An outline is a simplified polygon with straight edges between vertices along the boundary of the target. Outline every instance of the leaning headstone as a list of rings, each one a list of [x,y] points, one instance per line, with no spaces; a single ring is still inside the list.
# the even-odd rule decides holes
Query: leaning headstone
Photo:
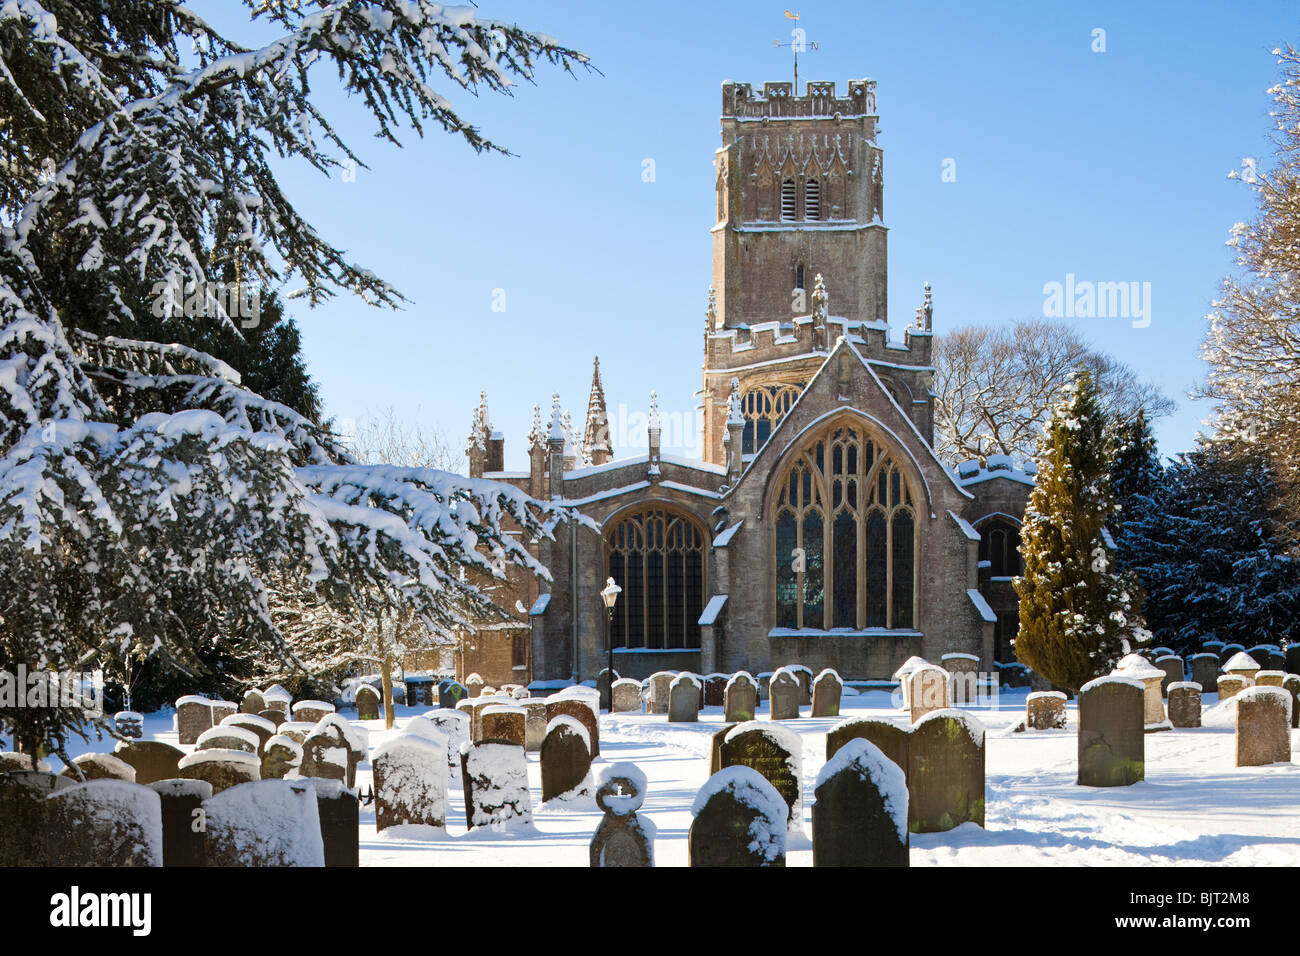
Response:
[[[162,866],[167,867],[206,867],[206,827],[201,810],[202,802],[212,796],[212,786],[204,781],[171,778],[152,782],[147,785],[159,795],[162,827]]]
[[[427,712],[422,716],[433,725],[435,730],[445,736],[447,745],[448,777],[454,779],[459,779],[461,762],[460,753],[462,744],[470,741],[470,724],[468,716],[458,710],[441,708]]]
[[[62,775],[74,780],[93,780],[106,779],[137,783],[134,767],[114,755],[95,753],[86,753],[73,759],[73,766],[64,768]]]
[[[1050,690],[1030,693],[1026,699],[1026,728],[1033,730],[1064,729],[1066,725],[1066,694]]]
[[[399,825],[419,825],[438,828],[445,827],[447,782],[446,739],[434,741],[426,736],[403,734],[389,740],[376,750],[371,760],[374,776],[376,831]]]
[[[1291,725],[1292,729],[1300,728],[1300,675],[1292,674],[1287,674],[1282,685],[1290,694],[1292,702],[1291,713]]]
[[[713,673],[703,677],[704,689],[703,706],[710,707],[723,707],[725,702],[725,691],[730,675],[721,673]]]
[[[179,762],[186,754],[179,749],[163,742],[142,740],[119,743],[115,750],[115,756],[131,766],[135,772],[135,782],[144,785],[148,785],[160,780],[176,779]]]
[[[1255,676],[1255,681],[1257,686],[1267,686],[1282,687],[1286,675],[1283,671],[1277,670],[1259,670]]]
[[[827,761],[833,759],[840,749],[851,740],[862,739],[869,741],[906,774],[909,766],[909,746],[912,727],[903,727],[891,720],[882,717],[872,718],[868,717],[845,720],[835,726],[827,735]]]
[[[459,702],[469,696],[468,688],[455,680],[440,682],[439,689],[439,709],[455,709]]]
[[[667,714],[669,708],[671,683],[676,674],[662,671],[651,675],[647,680],[646,697],[646,712],[652,714]]]
[[[904,772],[866,739],[855,739],[848,742],[824,765],[817,778],[812,816],[814,866],[849,867],[905,867],[909,866],[908,787]]]
[[[510,705],[498,704],[484,708],[482,715],[482,740],[493,740],[515,744],[521,747],[526,747],[526,724],[527,712],[523,707]]]
[[[786,820],[787,806],[780,793],[758,772],[747,766],[730,766],[711,776],[698,793],[692,808],[693,819],[688,836],[689,861],[691,867],[769,867],[785,865]]]
[[[243,728],[218,725],[201,734],[196,743],[196,750],[200,751],[210,749],[241,750],[251,754],[257,754],[260,748],[260,740],[254,732]]]
[[[1291,695],[1284,687],[1256,686],[1245,689],[1236,695],[1236,766],[1259,766],[1274,763],[1289,763],[1291,759]]]
[[[737,723],[753,720],[758,703],[758,684],[748,672],[739,671],[728,680],[724,693],[724,718],[726,722]]]
[[[25,770],[15,769],[0,774],[0,867],[43,867],[48,865],[47,834],[49,830],[47,797],[54,793],[75,786],[75,781],[40,770]]]
[[[55,792],[48,797],[48,865],[55,867],[159,867],[163,865],[163,833],[160,798],[151,788],[118,779],[98,779]]]
[[[787,728],[767,722],[751,721],[739,724],[728,733],[721,748],[721,761],[723,768],[742,766],[750,767],[762,775],[780,794],[787,805],[789,826],[793,830],[801,829],[803,818],[802,775],[802,741],[798,734]]]
[[[1204,652],[1191,655],[1188,659],[1191,672],[1191,682],[1199,684],[1203,689],[1207,688],[1211,689],[1215,688],[1219,671],[1219,656],[1213,653]]]
[[[210,867],[324,867],[324,850],[317,799],[313,786],[308,781],[270,780],[250,783],[217,793],[203,803],[207,832],[207,860]]]
[[[176,724],[179,742],[182,746],[192,746],[196,744],[199,736],[213,726],[211,700],[192,695],[179,698],[176,702]]]
[[[1217,689],[1220,703],[1231,699],[1247,688],[1253,686],[1253,678],[1224,674],[1217,679]]]
[[[506,828],[531,825],[532,817],[525,752],[522,748],[507,743],[465,743],[461,749],[462,779],[468,829],[477,827]]]
[[[641,710],[641,685],[639,681],[629,678],[620,678],[613,683],[613,712],[620,713],[636,712]]]
[[[1222,668],[1225,674],[1253,679],[1261,667],[1252,657],[1243,651],[1235,654],[1224,663]]]
[[[693,674],[684,672],[677,675],[670,684],[668,722],[698,722],[703,689],[700,679]]]
[[[268,709],[263,695],[257,690],[251,689],[245,692],[243,699],[240,705],[240,712],[246,714],[257,715]]]
[[[304,754],[303,746],[285,735],[276,735],[269,739],[262,755],[260,774],[261,779],[283,779],[287,774],[300,768]]]
[[[260,780],[260,759],[254,754],[240,750],[228,750],[213,749],[196,751],[182,759],[178,766],[178,777],[183,779],[204,780],[211,784],[215,794],[227,789],[241,784]]]
[[[544,698],[529,698],[518,701],[519,705],[525,712],[525,747],[530,753],[539,751],[546,735],[547,719],[546,715],[547,706]],[[616,694],[618,681],[616,684]]]
[[[843,681],[833,669],[827,668],[820,673],[813,682],[811,704],[813,717],[839,717],[840,706],[843,687]]]
[[[589,847],[590,867],[652,867],[655,829],[649,821],[641,819],[636,812],[642,805],[647,788],[646,776],[631,763],[615,763],[604,768],[600,775],[595,801],[604,815],[594,834]]]
[[[909,766],[906,776],[909,792],[909,826],[914,833],[943,832],[968,821],[983,827],[985,822],[985,732],[981,723],[968,713],[953,709],[929,712],[913,725],[909,743]]]
[[[1139,680],[1111,675],[1088,682],[1080,689],[1078,697],[1078,785],[1098,787],[1126,786],[1144,780],[1145,759],[1144,738],[1145,684]]]
[[[328,714],[336,712],[333,704],[324,701],[314,700],[304,700],[296,702],[292,705],[291,712],[295,721],[315,723],[319,721]]]
[[[904,678],[905,696],[911,722],[915,725],[927,714],[952,707],[951,690],[951,675],[943,668],[928,664],[914,667]]]
[[[802,690],[798,676],[787,668],[781,668],[773,673],[769,688],[769,716],[772,721],[800,718],[800,703],[802,696]]]
[[[1185,682],[1185,672],[1183,659],[1176,655],[1164,655],[1156,658],[1155,666],[1164,672],[1164,678],[1161,685],[1163,695],[1167,697],[1170,684]]]
[[[143,715],[133,711],[121,711],[114,715],[114,723],[119,734],[128,739],[141,739],[143,735]]]
[[[540,755],[540,765],[543,802],[573,794],[590,793],[590,782],[591,756],[585,727],[578,720],[561,714],[550,722]]]
[[[356,689],[355,698],[359,720],[374,720],[380,718],[380,693],[370,686],[363,684]]]
[[[310,783],[315,791],[322,843],[324,866],[328,868],[359,868],[359,799],[357,793],[340,782],[318,778],[311,778],[305,781]]]
[[[1201,686],[1194,682],[1183,682],[1170,683],[1167,688],[1168,700],[1168,716],[1173,727],[1180,729],[1201,727]]]

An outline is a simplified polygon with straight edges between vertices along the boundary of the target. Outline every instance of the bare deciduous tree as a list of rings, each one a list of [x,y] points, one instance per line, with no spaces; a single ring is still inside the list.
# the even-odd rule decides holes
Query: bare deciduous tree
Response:
[[[366,464],[390,464],[404,467],[429,468],[459,473],[466,465],[465,454],[438,428],[426,430],[418,424],[409,424],[399,419],[393,407],[389,406],[375,416],[360,420],[356,426],[355,436],[350,439],[345,438],[357,460]]]

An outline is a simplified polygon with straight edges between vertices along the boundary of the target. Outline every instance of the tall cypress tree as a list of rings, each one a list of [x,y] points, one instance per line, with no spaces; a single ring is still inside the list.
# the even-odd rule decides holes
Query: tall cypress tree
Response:
[[[1115,443],[1099,407],[1095,383],[1087,370],[1077,372],[1044,427],[1037,454],[1038,476],[1027,506],[1022,534],[1023,575],[1013,583],[1020,600],[1020,628],[1014,646],[1017,658],[1052,683],[1073,690],[1110,669],[1123,653],[1126,638],[1147,636],[1138,612],[1140,597],[1133,577],[1115,568],[1107,525],[1117,513],[1109,483]]]

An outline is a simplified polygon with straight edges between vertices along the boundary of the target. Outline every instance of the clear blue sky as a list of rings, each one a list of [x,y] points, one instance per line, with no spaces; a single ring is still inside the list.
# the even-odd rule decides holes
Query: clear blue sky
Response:
[[[311,369],[333,417],[362,419],[392,405],[401,419],[442,430],[462,445],[480,388],[487,389],[494,425],[507,435],[507,467],[525,468],[524,438],[535,402],[547,409],[555,389],[582,426],[594,353],[600,355],[610,407],[644,408],[653,387],[666,413],[690,415],[697,401],[714,206],[712,169],[723,81],[789,80],[790,53],[772,47],[791,30],[780,3],[642,4],[482,0],[480,12],[550,34],[588,53],[602,73],[571,78],[548,67],[512,98],[447,93],[468,118],[518,155],[481,157],[450,135],[408,136],[402,151],[371,138],[364,111],[331,90],[324,70],[317,81],[325,105],[370,166],[349,183],[286,166],[285,182],[309,220],[413,300],[404,312],[379,311],[344,297],[316,310],[297,307]],[[927,280],[934,285],[936,331],[1042,315],[1044,282],[1079,279],[1151,282],[1151,325],[1139,330],[1124,318],[1078,320],[1089,340],[1159,383],[1181,406],[1157,427],[1163,453],[1187,449],[1208,410],[1185,394],[1204,372],[1198,351],[1210,302],[1232,261],[1225,243],[1232,223],[1254,216],[1254,194],[1225,175],[1245,157],[1269,154],[1268,88],[1277,78],[1271,48],[1300,36],[1294,3],[1256,2],[1241,16],[1222,3],[897,2],[792,4],[817,51],[800,58],[802,80],[877,79],[890,258],[890,320],[899,338]],[[956,160],[957,182],[940,178],[946,158]],[[1106,31],[1104,54],[1090,49],[1098,26]],[[656,181],[642,182],[645,158],[655,160]],[[495,289],[505,290],[506,311],[491,311]]]

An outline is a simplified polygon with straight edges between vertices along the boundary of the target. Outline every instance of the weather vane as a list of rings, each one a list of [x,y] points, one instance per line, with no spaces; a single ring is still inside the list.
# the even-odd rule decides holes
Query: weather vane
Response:
[[[796,25],[791,32],[791,38],[790,42],[774,41],[774,47],[779,48],[788,46],[792,49],[794,62],[794,82],[793,93],[797,98],[799,94],[798,83],[798,53],[805,51],[818,49],[818,43],[807,41],[805,31],[797,25],[800,18],[799,14],[786,9],[783,15],[789,20],[795,21]]]

